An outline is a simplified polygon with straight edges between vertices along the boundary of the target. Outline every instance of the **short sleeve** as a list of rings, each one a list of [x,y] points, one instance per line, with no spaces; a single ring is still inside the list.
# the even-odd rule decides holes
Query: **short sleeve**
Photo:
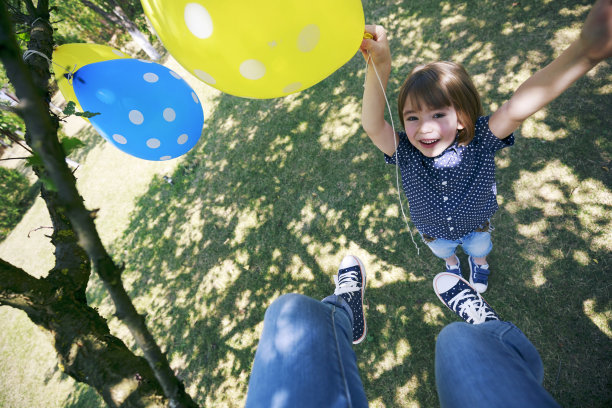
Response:
[[[399,157],[401,162],[402,157],[406,157],[410,154],[412,150],[412,146],[409,141],[405,132],[398,132],[399,143],[397,147],[396,152],[390,156],[384,153],[385,163],[390,164],[396,165],[396,157]]]
[[[477,119],[475,127],[475,131],[474,142],[480,143],[489,150],[494,152],[501,149],[514,145],[515,138],[513,133],[505,138],[501,139],[497,138],[492,132],[489,127],[489,116],[482,116]]]

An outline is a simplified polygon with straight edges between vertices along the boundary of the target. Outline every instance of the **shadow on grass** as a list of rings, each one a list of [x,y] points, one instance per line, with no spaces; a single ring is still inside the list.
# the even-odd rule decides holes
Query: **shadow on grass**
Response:
[[[442,266],[421,243],[419,257],[398,213],[394,168],[383,164],[382,156],[362,132],[359,122],[364,63],[358,55],[328,79],[298,95],[276,100],[249,100],[221,95],[215,113],[206,120],[204,137],[172,175],[172,185],[157,177],[137,203],[124,235],[112,248],[117,261],[126,262],[126,283],[139,308],[148,313],[148,324],[196,400],[203,406],[242,406],[265,309],[280,294],[296,291],[319,299],[333,291],[331,273],[348,249],[366,261],[370,282],[367,294],[369,337],[356,351],[367,395],[373,406],[437,406],[433,366],[436,335],[445,324],[455,320],[436,300],[430,281]],[[610,176],[601,166],[609,162],[610,99],[604,90],[611,72],[608,64],[574,86],[535,120],[535,130],[523,129],[515,146],[498,154],[498,188],[502,209],[495,215],[494,249],[490,258],[493,273],[487,299],[499,313],[522,329],[541,352],[546,374],[545,385],[563,406],[605,406],[611,402],[610,375],[609,280]],[[489,1],[485,10],[479,2],[420,2],[364,1],[367,22],[375,19],[388,26],[395,60],[408,62],[395,67],[389,89],[391,95],[414,64],[430,59],[459,59],[483,86],[484,103],[499,105],[512,93],[503,89],[506,82],[551,60],[555,52],[549,42],[560,29],[584,21],[590,2],[558,1],[553,9],[538,1],[513,2]],[[93,302],[112,312],[102,286],[94,283],[88,293]]]
[[[39,183],[31,185],[27,178],[18,170],[0,167],[0,241],[3,241],[14,227],[18,224],[23,216],[32,205],[40,190]]]

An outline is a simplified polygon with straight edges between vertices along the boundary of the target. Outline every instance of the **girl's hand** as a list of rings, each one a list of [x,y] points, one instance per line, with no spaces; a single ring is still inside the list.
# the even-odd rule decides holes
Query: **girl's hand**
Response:
[[[390,67],[391,59],[390,50],[385,28],[379,25],[365,25],[365,33],[370,33],[373,37],[373,39],[363,39],[360,49],[367,62],[370,56],[376,65],[388,64]]]
[[[592,8],[585,21],[579,40],[584,49],[586,57],[596,63],[612,56],[612,0],[598,0]]]

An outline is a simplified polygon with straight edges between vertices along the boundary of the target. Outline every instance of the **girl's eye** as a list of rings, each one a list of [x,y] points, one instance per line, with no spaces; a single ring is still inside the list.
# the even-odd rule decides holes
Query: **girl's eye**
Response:
[[[404,119],[407,121],[414,121],[419,119],[415,116],[409,116]]]
[[[434,113],[434,118],[441,118],[445,116],[447,116],[443,113],[436,113],[435,115]]]

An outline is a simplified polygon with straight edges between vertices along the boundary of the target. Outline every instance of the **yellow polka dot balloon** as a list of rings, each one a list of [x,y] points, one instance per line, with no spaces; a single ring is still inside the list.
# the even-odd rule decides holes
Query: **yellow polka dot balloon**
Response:
[[[361,0],[141,0],[144,10],[164,45],[176,60],[200,80],[228,94],[253,98],[275,98],[303,90],[321,81],[343,65],[358,51],[364,33],[364,18]]]

